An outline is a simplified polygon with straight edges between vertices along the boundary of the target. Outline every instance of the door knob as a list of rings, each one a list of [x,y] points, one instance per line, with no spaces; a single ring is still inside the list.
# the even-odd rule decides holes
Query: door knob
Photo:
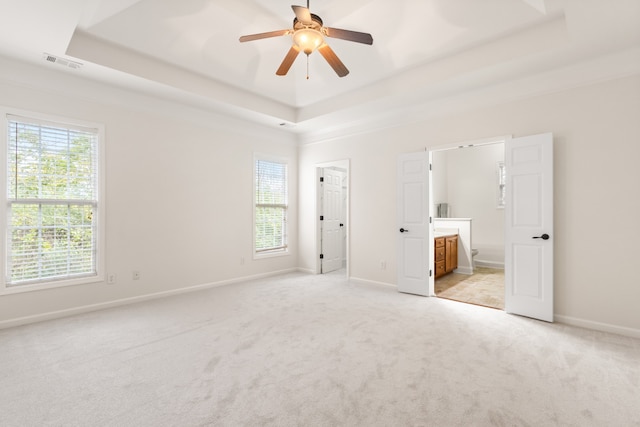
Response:
[[[408,229],[400,228],[400,230],[399,230],[401,233],[408,232],[410,231]]]
[[[540,239],[547,240],[551,237],[549,235],[545,233],[540,236],[533,237],[533,239]]]

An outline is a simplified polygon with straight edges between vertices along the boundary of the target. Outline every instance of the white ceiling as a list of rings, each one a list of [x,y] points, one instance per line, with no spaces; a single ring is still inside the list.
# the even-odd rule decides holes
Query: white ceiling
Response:
[[[372,33],[375,42],[370,46],[331,38],[327,41],[349,69],[351,74],[340,79],[317,52],[308,57],[310,79],[306,79],[306,57],[301,53],[286,77],[274,75],[291,44],[290,35],[244,43],[237,41],[241,35],[291,28],[293,17],[292,0],[14,0],[0,0],[0,55],[50,67],[58,67],[43,60],[44,52],[84,64],[79,70],[67,68],[68,72],[177,100],[217,112],[223,112],[273,126],[285,123],[284,129],[294,132],[311,134],[360,123],[364,126],[379,120],[398,120],[444,107],[441,101],[526,79],[529,92],[536,85],[532,78],[557,73],[555,81],[537,91],[552,90],[559,79],[572,80],[558,70],[572,71],[572,64],[593,64],[591,73],[576,73],[594,80],[640,70],[640,0],[631,0],[311,0],[310,11],[322,17],[326,26]],[[620,52],[627,52],[607,61],[595,60]],[[512,93],[517,85],[503,89]]]

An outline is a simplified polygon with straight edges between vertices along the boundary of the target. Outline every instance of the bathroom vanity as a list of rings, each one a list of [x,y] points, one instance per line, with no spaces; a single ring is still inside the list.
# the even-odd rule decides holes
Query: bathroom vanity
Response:
[[[438,238],[453,235],[457,235],[458,239],[458,244],[457,251],[458,255],[456,273],[473,275],[473,261],[471,231],[472,223],[472,218],[434,218],[434,238]]]
[[[435,267],[435,277],[436,279],[446,274],[451,272],[458,267],[458,235],[456,234],[439,236],[434,239],[435,257],[434,263]]]

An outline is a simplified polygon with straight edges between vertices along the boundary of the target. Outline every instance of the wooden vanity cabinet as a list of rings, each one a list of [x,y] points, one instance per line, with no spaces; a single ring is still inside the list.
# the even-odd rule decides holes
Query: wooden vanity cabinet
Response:
[[[452,271],[458,267],[458,236],[452,236],[450,237],[446,237],[445,244],[445,269],[447,273]]]
[[[435,274],[435,279],[442,275],[446,273],[446,240],[443,236],[435,239]]]
[[[457,259],[458,257],[458,235],[452,235],[450,236],[446,236],[435,238],[435,245],[434,243],[435,251],[435,278],[437,278],[452,271],[458,267]]]

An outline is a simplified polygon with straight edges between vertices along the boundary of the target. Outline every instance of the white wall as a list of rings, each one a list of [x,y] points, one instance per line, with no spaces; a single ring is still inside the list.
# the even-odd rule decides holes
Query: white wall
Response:
[[[608,325],[640,331],[637,303],[640,297],[634,266],[639,254],[640,228],[640,198],[638,194],[640,146],[640,75],[475,110],[366,134],[353,135],[296,148],[290,135],[209,113],[136,95],[62,74],[0,60],[0,102],[6,106],[106,124],[107,211],[107,271],[118,274],[117,285],[101,283],[0,296],[0,322],[156,293],[300,267],[312,271],[315,265],[315,164],[350,159],[350,276],[393,285],[396,281],[395,215],[397,154],[440,145],[510,134],[515,137],[553,131],[555,143],[555,312],[560,319],[588,326]],[[291,158],[291,256],[254,261],[251,256],[251,171],[253,150]],[[615,227],[603,225],[602,206],[616,206]],[[143,273],[140,282],[130,280],[133,268]],[[387,270],[381,270],[381,260],[386,261]]]
[[[294,138],[285,133],[222,117],[101,85],[67,75],[26,66],[15,65],[0,61],[0,102],[5,106],[105,124],[106,134],[106,271],[117,274],[117,284],[99,283],[0,296],[0,326],[10,320],[110,302],[128,298],[297,268],[297,149]],[[254,151],[285,157],[290,163],[290,232],[291,256],[252,260],[252,172]],[[131,270],[141,271],[141,279],[133,282]],[[0,259],[5,256],[4,249],[0,249]]]
[[[367,134],[353,135],[301,147],[299,157],[300,183],[300,266],[309,269],[315,257],[313,200],[314,194],[314,164],[335,159],[349,158],[351,163],[351,216],[350,275],[355,278],[391,284],[396,284],[396,232],[395,226],[396,160],[399,153],[423,150],[428,147],[511,134],[515,137],[550,132],[554,133],[555,177],[555,312],[559,320],[587,326],[625,328],[640,332],[640,318],[637,305],[640,295],[634,266],[640,252],[636,243],[640,240],[640,199],[638,195],[640,146],[640,75],[512,102]],[[605,227],[602,206],[615,206],[615,227]],[[379,260],[387,260],[387,270],[381,270]]]
[[[448,150],[432,151],[432,172],[431,176],[432,180],[431,184],[432,194],[432,199],[434,206],[434,212],[437,215],[437,210],[435,209],[435,205],[442,203],[449,203],[448,184],[448,155],[447,157]]]
[[[472,218],[472,236],[473,246],[480,251],[476,258],[477,262],[488,262],[499,265],[504,263],[504,209],[497,207],[497,162],[504,160],[504,143],[461,148],[437,152],[440,156],[434,159],[433,169],[438,170],[443,162],[446,175],[445,181],[447,198],[443,201],[449,203],[450,217]],[[434,186],[439,185],[436,181],[439,177],[434,176]]]

